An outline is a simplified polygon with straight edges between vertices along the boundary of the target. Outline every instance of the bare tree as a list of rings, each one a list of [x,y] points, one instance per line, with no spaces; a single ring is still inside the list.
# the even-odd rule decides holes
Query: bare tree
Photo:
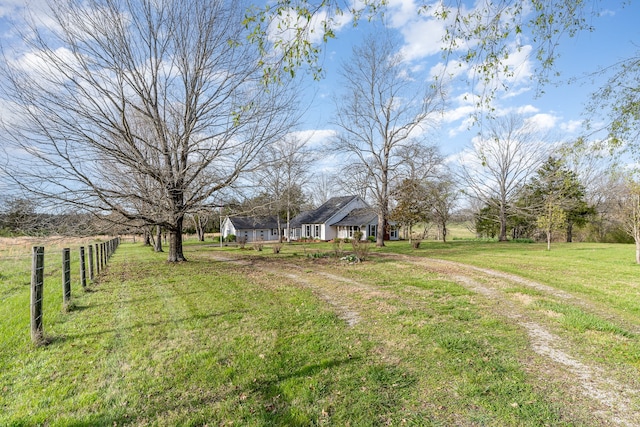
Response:
[[[442,175],[440,179],[429,182],[428,187],[430,196],[431,210],[431,217],[438,228],[443,242],[445,244],[448,232],[447,225],[451,221],[451,217],[458,200],[460,193],[453,179],[447,175]]]
[[[442,168],[444,159],[437,146],[432,144],[425,144],[417,143],[402,146],[398,151],[398,158],[400,159],[399,170],[399,174],[404,178],[423,181],[437,178],[443,174]]]
[[[11,104],[13,115],[2,118],[14,153],[7,171],[16,183],[41,196],[95,212],[116,212],[127,221],[163,226],[170,234],[168,261],[183,261],[182,230],[185,214],[205,205],[216,193],[232,184],[240,174],[252,167],[260,150],[283,136],[289,130],[295,104],[286,84],[263,87],[263,73],[266,62],[257,46],[245,42],[249,31],[243,23],[245,9],[243,3],[220,0],[194,0],[178,3],[168,0],[149,0],[119,2],[92,0],[51,0],[48,22],[33,22],[23,38],[24,45],[13,58],[6,48],[2,67],[4,102]]]
[[[310,186],[311,200],[311,204],[316,207],[320,206],[330,199],[336,192],[336,184],[339,173],[336,177],[325,173],[321,173],[319,174],[314,174],[310,179],[309,188]]]
[[[418,138],[433,121],[440,102],[439,93],[428,85],[418,84],[411,79],[400,54],[397,43],[385,32],[368,35],[361,46],[354,48],[351,59],[342,66],[341,74],[344,82],[344,94],[336,102],[336,116],[335,123],[341,130],[335,141],[334,148],[349,155],[351,164],[365,172],[369,189],[378,217],[376,246],[384,246],[384,236],[388,219],[390,185],[402,161],[399,152],[409,146],[421,143]]]
[[[618,200],[616,212],[616,216],[626,233],[634,239],[635,245],[635,259],[637,264],[640,264],[640,184],[636,181],[629,179],[622,180],[620,178],[618,181],[621,185],[619,189],[623,190],[618,192]]]
[[[269,196],[269,202],[268,211],[276,215],[279,232],[279,241],[282,242],[282,234],[281,213],[286,224],[284,228],[287,242],[290,238],[290,219],[298,212],[303,192],[302,188],[307,184],[310,172],[307,165],[315,159],[314,155],[307,147],[308,139],[301,139],[293,132],[271,146],[266,151],[262,167],[257,170],[257,181],[259,185]]]
[[[459,158],[458,179],[465,193],[469,196],[496,210],[500,227],[498,236],[500,241],[507,240],[507,218],[512,214],[517,196],[529,178],[540,166],[548,154],[548,145],[545,141],[546,137],[534,123],[516,115],[510,115],[492,120],[480,137],[476,138],[471,148],[462,152]]]

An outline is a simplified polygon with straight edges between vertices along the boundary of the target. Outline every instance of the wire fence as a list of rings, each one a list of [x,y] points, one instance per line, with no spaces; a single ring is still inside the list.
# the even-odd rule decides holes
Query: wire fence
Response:
[[[39,245],[31,246],[31,257],[30,280],[28,276],[29,268],[24,255],[24,250],[3,250],[0,259],[0,302],[4,302],[21,293],[23,284],[30,284],[30,323],[31,341],[36,345],[47,343],[44,333],[45,313],[43,309],[45,297],[51,299],[57,292],[45,291],[45,278],[49,288],[52,281],[57,277],[61,279],[61,291],[62,311],[67,313],[72,307],[72,282],[80,285],[85,290],[89,282],[94,282],[101,272],[103,272],[110,258],[120,244],[120,237],[115,237],[103,242],[95,243],[82,242],[82,246],[72,248],[52,245],[50,250],[45,251],[45,246]],[[46,302],[51,306],[51,301]]]

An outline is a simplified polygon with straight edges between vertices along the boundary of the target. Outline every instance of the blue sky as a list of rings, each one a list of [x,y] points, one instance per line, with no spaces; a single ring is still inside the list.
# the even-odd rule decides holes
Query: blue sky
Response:
[[[543,87],[544,94],[538,96],[535,83],[529,79],[535,68],[534,59],[523,54],[530,41],[525,37],[520,41],[524,47],[522,55],[513,55],[514,65],[519,67],[520,73],[511,83],[511,91],[499,94],[495,104],[498,114],[514,111],[521,111],[560,140],[572,140],[581,135],[585,104],[589,101],[590,94],[604,82],[603,76],[589,76],[602,67],[608,66],[637,52],[640,41],[640,27],[637,22],[640,15],[640,4],[632,2],[623,8],[618,1],[601,2],[599,16],[591,21],[596,31],[579,33],[573,38],[566,37],[562,39],[558,51],[560,55],[556,69],[561,75],[551,83]],[[336,39],[329,40],[322,57],[322,64],[327,76],[319,82],[311,83],[309,92],[305,96],[314,95],[302,127],[307,132],[315,131],[315,144],[323,144],[334,129],[329,125],[334,109],[331,96],[339,85],[337,74],[341,61],[348,60],[353,45],[357,44],[370,25],[361,21],[356,29],[347,23],[338,30]],[[415,14],[416,2],[412,0],[390,0],[387,12],[388,25],[400,35],[412,67],[421,69],[422,77],[428,82],[430,72],[441,62],[438,40],[442,30],[433,19]],[[460,99],[463,93],[474,93],[474,89],[458,79],[449,89],[449,102],[438,132],[430,137],[446,156],[457,153],[470,144],[479,129],[468,126],[473,107]]]
[[[523,111],[532,119],[555,133],[558,139],[569,140],[580,135],[584,106],[590,95],[603,81],[601,77],[593,79],[586,75],[637,52],[634,42],[640,43],[640,26],[636,23],[640,13],[640,4],[632,2],[621,8],[621,1],[600,2],[601,14],[592,21],[596,31],[579,33],[576,37],[563,39],[559,49],[560,56],[556,69],[562,74],[556,83],[544,86],[545,94],[538,97],[530,75],[535,67],[531,58],[524,55],[529,42],[525,37],[521,41],[523,52],[512,56],[520,71],[512,83],[510,93],[500,93],[495,105],[499,114],[508,111]],[[345,15],[343,24],[337,28],[336,37],[323,47],[322,62],[326,75],[321,81],[309,81],[301,97],[309,106],[300,128],[306,136],[313,133],[313,144],[323,145],[335,130],[330,124],[334,108],[331,96],[339,86],[337,75],[341,62],[349,59],[352,48],[371,27],[364,19],[355,29],[351,24],[350,17]],[[389,0],[386,15],[388,26],[398,33],[410,65],[419,72],[415,75],[428,83],[430,74],[441,62],[439,39],[442,35],[443,24],[427,16],[416,14],[417,4],[424,4],[429,0]],[[455,81],[449,89],[449,103],[437,132],[429,137],[447,155],[458,152],[468,145],[477,133],[477,128],[468,128],[473,106],[461,100],[464,93],[474,94],[474,88],[460,81]],[[6,19],[15,15],[16,9],[25,4],[25,0],[0,0],[0,30],[5,38],[8,27]],[[46,4],[46,0],[30,0],[31,5]],[[576,83],[566,84],[570,78],[580,78]]]

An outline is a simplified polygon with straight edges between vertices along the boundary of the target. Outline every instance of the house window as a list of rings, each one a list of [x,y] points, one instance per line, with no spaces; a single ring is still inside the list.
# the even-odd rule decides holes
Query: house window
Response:
[[[314,228],[314,236],[312,237],[320,237],[320,225],[318,225],[316,224]]]
[[[398,237],[398,229],[395,227],[391,227],[390,234],[390,238],[395,239],[399,238]]]
[[[305,233],[303,237],[311,237],[311,227],[310,225],[306,225],[305,228]]]
[[[376,228],[378,227],[375,225],[369,225],[369,231],[368,235],[370,236],[377,237]]]
[[[358,226],[348,226],[347,228],[348,236],[349,238],[353,238],[355,232],[359,232],[360,231],[360,227]]]

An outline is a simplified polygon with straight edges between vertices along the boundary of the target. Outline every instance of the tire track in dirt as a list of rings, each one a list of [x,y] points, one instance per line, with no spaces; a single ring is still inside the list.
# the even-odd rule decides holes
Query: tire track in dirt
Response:
[[[317,297],[329,305],[340,319],[346,322],[349,327],[353,327],[361,321],[359,313],[346,301],[344,297],[339,297],[336,290],[327,290],[327,286],[319,286],[313,281],[303,276],[304,272],[299,266],[290,264],[277,264],[278,268],[272,263],[259,262],[261,270],[273,274],[287,278],[298,285],[311,290]],[[250,266],[254,264],[253,262],[241,259],[216,255],[211,255],[211,258],[217,261],[231,263],[243,266]]]
[[[540,356],[562,368],[561,370],[572,378],[568,383],[573,385],[573,389],[590,399],[599,403],[599,408],[594,410],[594,415],[598,415],[603,420],[624,426],[640,426],[640,414],[633,409],[633,400],[640,392],[610,378],[605,369],[582,362],[570,354],[568,344],[560,337],[550,332],[539,324],[529,319],[523,307],[516,306],[499,288],[505,284],[514,283],[524,285],[561,299],[577,299],[566,292],[511,274],[450,261],[393,255],[399,261],[422,267],[443,275],[470,290],[486,297],[493,302],[495,312],[510,319],[526,331],[533,351]],[[478,274],[500,279],[502,283],[495,284],[489,280],[486,285],[474,279]],[[533,372],[545,375],[544,366],[538,366]]]
[[[483,296],[489,301],[493,312],[508,319],[526,331],[532,350],[540,357],[540,361],[531,360],[526,367],[528,372],[539,377],[555,380],[554,375],[561,375],[567,378],[563,383],[565,387],[593,403],[593,413],[599,420],[598,425],[640,426],[640,414],[634,410],[633,400],[640,392],[610,378],[605,369],[582,361],[571,354],[570,345],[559,336],[552,333],[539,323],[531,320],[524,305],[507,296],[502,289],[518,284],[537,290],[547,295],[563,300],[580,303],[579,299],[565,292],[537,282],[511,274],[450,261],[391,254],[384,254],[388,258],[434,272],[463,286],[473,292]],[[260,270],[285,277],[300,286],[309,289],[332,308],[338,317],[352,327],[364,321],[357,309],[362,302],[353,298],[359,295],[364,301],[374,300],[379,304],[383,300],[407,298],[392,292],[331,272],[324,271],[323,267],[316,268],[311,277],[299,266],[287,263],[275,263],[263,260],[248,261],[232,257],[215,256],[214,260],[245,266],[260,265]]]

